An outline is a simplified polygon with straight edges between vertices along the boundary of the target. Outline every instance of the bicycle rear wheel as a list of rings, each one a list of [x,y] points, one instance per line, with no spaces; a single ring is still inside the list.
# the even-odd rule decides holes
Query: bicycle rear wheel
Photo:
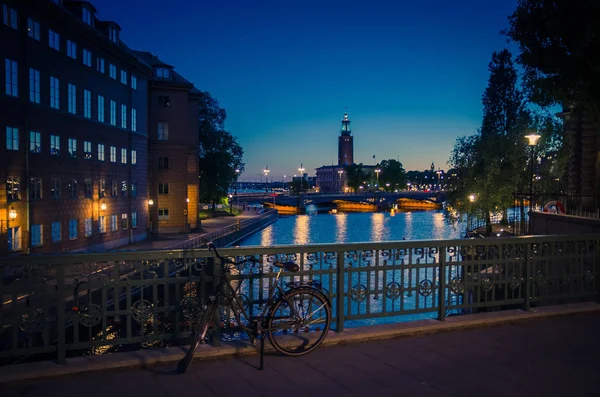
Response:
[[[183,359],[178,362],[178,372],[182,374],[187,372],[193,358],[195,352],[198,346],[205,338],[216,309],[216,304],[212,303],[200,315],[198,322],[195,328],[191,344],[189,349]]]
[[[269,313],[267,324],[269,341],[280,354],[291,356],[298,356],[306,354],[315,349],[324,339],[329,331],[331,319],[331,307],[323,294],[311,288],[299,288],[289,291],[278,300]]]

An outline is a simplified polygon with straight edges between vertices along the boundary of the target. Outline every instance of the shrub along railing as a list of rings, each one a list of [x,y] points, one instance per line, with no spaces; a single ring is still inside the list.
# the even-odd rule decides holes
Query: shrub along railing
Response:
[[[425,241],[233,248],[222,248],[220,253],[227,257],[255,256],[262,264],[261,268],[243,267],[236,277],[241,283],[244,300],[252,312],[266,297],[266,291],[275,274],[271,264],[277,260],[292,260],[300,265],[300,273],[286,274],[286,280],[313,279],[320,280],[332,304],[336,332],[362,321],[397,321],[396,316],[436,318],[442,322],[447,316],[486,310],[499,310],[597,299],[600,283],[600,235],[576,236],[557,236]],[[0,267],[3,276],[0,282],[0,359],[4,364],[36,359],[55,359],[62,364],[67,356],[186,343],[206,289],[211,287],[211,273],[216,261],[206,249],[61,255],[0,258]],[[228,313],[221,311],[221,325],[215,334],[235,338],[236,325],[229,321]]]

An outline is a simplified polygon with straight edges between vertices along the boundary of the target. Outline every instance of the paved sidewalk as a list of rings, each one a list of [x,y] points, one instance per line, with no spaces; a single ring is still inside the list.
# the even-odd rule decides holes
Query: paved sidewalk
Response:
[[[267,356],[265,371],[257,371],[258,356],[248,356],[208,361],[196,361],[185,376],[173,373],[174,364],[138,369],[101,372],[0,385],[2,397],[25,396],[80,396],[92,397],[188,395],[201,396],[227,396],[239,394],[246,396],[384,396],[503,396],[545,396],[600,396],[600,313],[559,317],[496,327],[441,333],[431,335],[320,348],[306,356],[298,358]]]

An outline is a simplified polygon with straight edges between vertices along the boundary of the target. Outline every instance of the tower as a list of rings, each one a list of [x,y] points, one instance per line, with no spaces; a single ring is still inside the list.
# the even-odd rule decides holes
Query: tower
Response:
[[[339,138],[338,139],[338,166],[344,166],[349,165],[354,163],[353,158],[353,137],[351,134],[350,120],[349,120],[347,112],[345,112],[344,117],[341,121],[342,124]]]

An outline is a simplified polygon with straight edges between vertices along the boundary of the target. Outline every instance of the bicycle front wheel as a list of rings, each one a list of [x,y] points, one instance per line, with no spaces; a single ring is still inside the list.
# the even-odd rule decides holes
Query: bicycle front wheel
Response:
[[[207,334],[211,322],[216,310],[216,304],[212,303],[208,308],[201,313],[193,333],[191,344],[185,356],[178,363],[178,367],[177,369],[179,373],[186,373],[194,356],[194,354],[199,344],[203,341]]]
[[[331,307],[323,294],[310,288],[299,288],[289,291],[276,302],[269,314],[267,324],[269,341],[280,354],[291,356],[298,356],[306,354],[315,349],[325,338],[330,328],[331,316]]]

